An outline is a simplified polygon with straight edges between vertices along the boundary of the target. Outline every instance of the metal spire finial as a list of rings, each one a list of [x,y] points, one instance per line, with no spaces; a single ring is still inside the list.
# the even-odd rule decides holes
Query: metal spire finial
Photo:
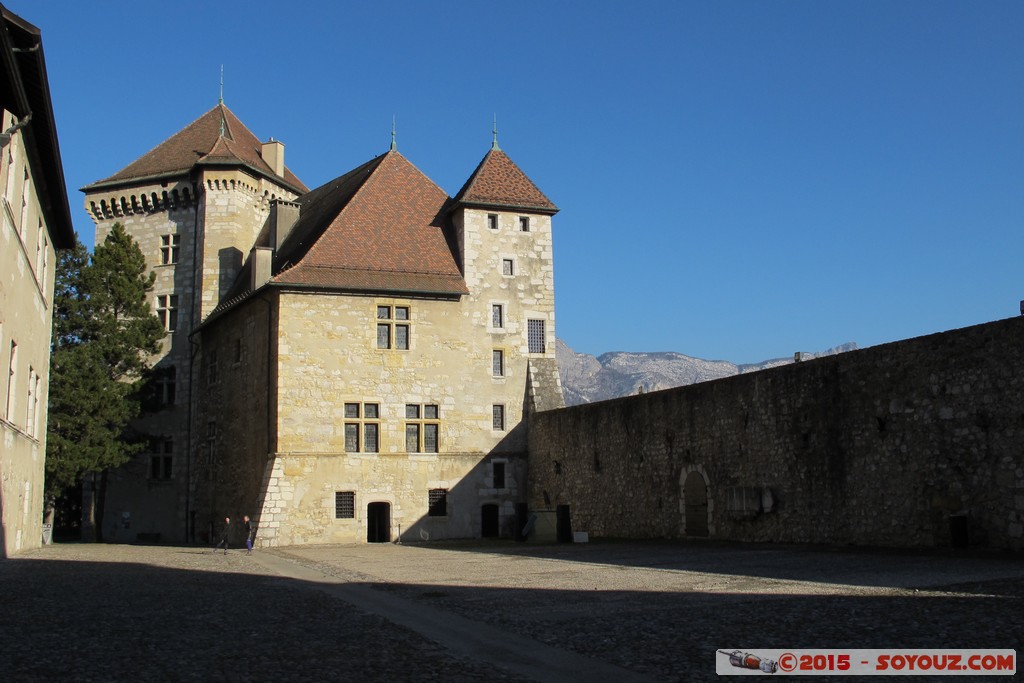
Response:
[[[396,136],[396,121],[393,115],[393,121],[391,135],[391,142],[390,151],[397,151]]]
[[[497,151],[501,151],[498,142],[498,133],[496,119],[496,115],[495,113],[492,132],[493,136],[492,145],[491,149]]]
[[[223,104],[224,69],[223,63],[221,66],[220,81],[220,87],[219,104]]]

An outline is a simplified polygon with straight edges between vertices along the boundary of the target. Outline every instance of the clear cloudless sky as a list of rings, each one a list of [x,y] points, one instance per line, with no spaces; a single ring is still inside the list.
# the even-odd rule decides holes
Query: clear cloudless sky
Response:
[[[288,165],[311,189],[386,151],[395,119],[399,151],[450,194],[456,193],[490,146],[494,115],[502,148],[562,210],[554,220],[557,334],[578,352],[674,351],[705,358],[752,362],[854,341],[863,347],[1017,315],[1024,285],[1024,1],[794,1],[427,0],[287,2],[3,0],[8,8],[41,28],[72,211],[81,240],[91,246],[95,237],[78,188],[116,172],[216,105],[222,64],[224,101],[259,138],[283,140]]]

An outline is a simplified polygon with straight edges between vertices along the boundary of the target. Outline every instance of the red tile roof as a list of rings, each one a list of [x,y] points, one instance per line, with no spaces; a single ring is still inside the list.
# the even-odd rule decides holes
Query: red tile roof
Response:
[[[300,193],[308,191],[306,187],[287,167],[283,177],[277,176],[261,156],[262,143],[225,105],[219,104],[180,131],[114,175],[81,188],[85,191],[185,173],[197,165],[242,165],[268,178],[280,182]]]
[[[516,209],[546,214],[556,214],[558,209],[501,149],[493,148],[486,155],[465,185],[455,197],[456,202],[465,205],[486,207]]]
[[[300,218],[280,249],[277,260],[281,269],[272,280],[274,284],[346,290],[460,295],[469,293],[445,234],[444,212],[448,195],[396,151],[391,151],[311,192],[298,200],[301,206]]]

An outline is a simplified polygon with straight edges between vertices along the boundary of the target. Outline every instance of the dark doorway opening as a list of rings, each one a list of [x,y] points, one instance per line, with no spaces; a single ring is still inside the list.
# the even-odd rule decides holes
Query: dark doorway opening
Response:
[[[686,536],[705,537],[709,536],[708,513],[708,503],[707,488],[702,475],[698,472],[690,472],[687,476],[684,483],[683,492],[685,503],[685,532]]]
[[[499,514],[499,508],[497,504],[484,504],[481,508],[481,536],[484,538],[495,538],[500,535]]]
[[[386,543],[391,541],[390,532],[391,521],[390,518],[390,504],[386,502],[374,502],[367,505],[367,541],[371,543]]]
[[[524,533],[524,530],[528,522],[529,513],[527,503],[515,503],[515,512],[516,514],[514,536],[515,540],[520,542],[525,541],[526,537]]]
[[[558,505],[556,513],[556,530],[558,542],[569,543],[573,542],[573,537],[569,505]]]

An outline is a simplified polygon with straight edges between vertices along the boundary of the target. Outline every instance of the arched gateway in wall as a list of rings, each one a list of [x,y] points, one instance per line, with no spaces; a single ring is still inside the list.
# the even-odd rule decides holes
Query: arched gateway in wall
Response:
[[[682,516],[682,527],[684,535],[688,537],[708,537],[713,529],[712,520],[712,508],[708,494],[708,482],[706,474],[700,466],[687,467],[681,474],[680,481],[681,490],[680,505]]]

